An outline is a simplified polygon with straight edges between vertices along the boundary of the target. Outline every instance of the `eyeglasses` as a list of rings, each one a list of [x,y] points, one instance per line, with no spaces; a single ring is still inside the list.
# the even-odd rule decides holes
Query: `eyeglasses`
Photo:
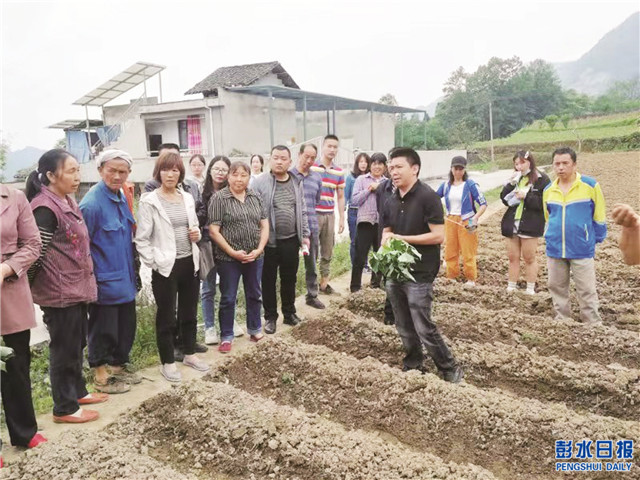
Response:
[[[224,169],[215,167],[211,169],[212,172],[226,174],[230,171],[228,169]]]

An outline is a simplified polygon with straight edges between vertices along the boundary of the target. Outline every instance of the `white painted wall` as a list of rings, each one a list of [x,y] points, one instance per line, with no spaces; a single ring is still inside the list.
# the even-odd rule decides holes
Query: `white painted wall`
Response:
[[[217,125],[214,117],[214,127],[222,129],[222,144],[216,143],[216,153],[228,154],[235,149],[248,154],[253,153],[264,154],[270,152],[269,109],[269,99],[265,97],[226,91],[219,91],[220,101],[223,106],[220,113],[221,125]],[[295,143],[296,135],[295,110],[295,104],[294,100],[274,99],[273,104],[273,116],[274,138],[275,144],[290,144]]]
[[[421,164],[420,179],[426,179],[449,175],[448,174],[451,164],[451,159],[455,156],[460,156],[467,157],[467,150],[438,150],[426,151],[420,150],[418,153],[421,159]]]
[[[336,133],[343,144],[347,142],[359,150],[388,152],[394,146],[395,138],[395,120],[394,115],[376,112],[373,115],[373,148],[371,144],[371,134],[370,113],[364,109],[354,111],[336,111]],[[322,112],[307,112],[307,138],[312,138],[327,135],[327,121],[326,112]],[[296,119],[298,142],[302,142],[304,134],[303,113],[298,111]],[[333,128],[332,112],[330,112],[330,129]]]

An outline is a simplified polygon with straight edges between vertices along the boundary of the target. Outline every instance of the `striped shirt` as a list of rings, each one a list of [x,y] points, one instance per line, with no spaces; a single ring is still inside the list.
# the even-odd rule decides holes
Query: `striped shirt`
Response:
[[[345,174],[344,170],[333,163],[327,168],[321,163],[317,163],[311,167],[312,171],[320,173],[322,180],[321,201],[316,205],[316,211],[319,213],[333,213],[335,204],[336,190],[345,188]]]
[[[296,168],[292,168],[289,172],[296,176],[301,183],[303,187],[304,194],[307,211],[307,215],[310,231],[313,234],[318,234],[319,230],[319,226],[316,211],[316,205],[320,202],[322,185],[322,178],[320,174],[310,170],[306,176]]]
[[[252,190],[247,190],[244,203],[233,196],[227,186],[212,196],[209,207],[209,218],[211,224],[220,226],[220,232],[232,249],[239,251],[244,251],[248,253],[258,248],[260,241],[260,221],[268,218],[263,207],[260,197]],[[230,261],[234,260],[220,248],[216,246],[215,251],[215,258],[220,261]]]
[[[290,175],[287,180],[283,182],[276,180],[276,186],[273,200],[273,204],[275,220],[275,231],[277,240],[281,240],[290,238],[296,235],[296,200],[292,177]]]
[[[176,259],[186,258],[193,254],[191,244],[189,237],[189,227],[188,218],[184,201],[177,202],[171,202],[159,195],[160,203],[167,214],[174,230],[176,246]]]

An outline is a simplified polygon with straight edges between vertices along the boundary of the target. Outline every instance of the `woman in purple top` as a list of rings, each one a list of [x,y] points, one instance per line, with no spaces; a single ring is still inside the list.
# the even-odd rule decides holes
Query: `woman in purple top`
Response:
[[[31,173],[26,184],[26,194],[31,204],[42,242],[42,251],[39,258],[30,269],[29,274],[34,302],[41,306],[50,336],[50,372],[53,402],[53,420],[57,423],[82,423],[98,419],[99,415],[97,411],[81,409],[79,405],[105,402],[109,395],[102,393],[88,393],[83,374],[83,350],[86,345],[88,315],[88,304],[97,300],[97,288],[90,251],[89,234],[78,205],[71,196],[76,192],[80,183],[80,168],[76,159],[64,150],[54,149],[45,153],[39,160],[37,170]]]
[[[355,259],[352,271],[350,290],[354,292],[361,290],[362,274],[370,249],[376,250],[380,247],[379,227],[379,215],[377,205],[376,190],[385,179],[386,165],[386,156],[381,153],[376,153],[371,156],[370,172],[360,176],[356,180],[351,198],[351,205],[357,206],[357,231],[355,241]],[[371,284],[372,288],[380,288],[381,276],[372,271]]]

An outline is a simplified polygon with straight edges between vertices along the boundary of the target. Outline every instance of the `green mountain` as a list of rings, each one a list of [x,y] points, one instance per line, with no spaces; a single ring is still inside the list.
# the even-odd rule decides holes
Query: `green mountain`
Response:
[[[564,87],[574,89],[580,92],[595,95],[602,94],[616,82],[634,79],[640,77],[640,11],[629,17],[620,25],[606,34],[596,45],[576,61],[554,64]]]

